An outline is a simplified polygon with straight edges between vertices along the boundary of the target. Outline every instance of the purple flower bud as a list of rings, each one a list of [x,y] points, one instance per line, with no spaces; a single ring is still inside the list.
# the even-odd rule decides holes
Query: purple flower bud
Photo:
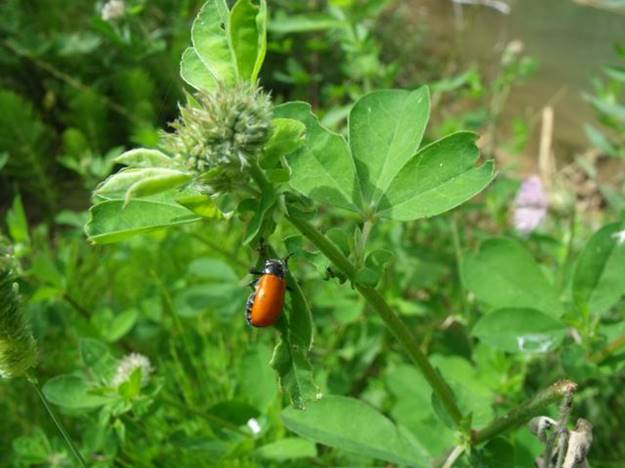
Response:
[[[541,180],[538,176],[533,175],[524,180],[516,196],[514,203],[514,225],[517,231],[523,234],[528,234],[534,231],[544,219],[547,213],[548,204],[547,193]]]

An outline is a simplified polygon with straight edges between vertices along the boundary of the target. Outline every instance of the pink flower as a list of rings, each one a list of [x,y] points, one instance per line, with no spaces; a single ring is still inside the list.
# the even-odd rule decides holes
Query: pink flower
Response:
[[[547,193],[541,180],[538,176],[533,175],[524,180],[516,196],[514,203],[514,225],[517,231],[523,234],[528,234],[534,231],[544,219],[547,213],[548,204]]]

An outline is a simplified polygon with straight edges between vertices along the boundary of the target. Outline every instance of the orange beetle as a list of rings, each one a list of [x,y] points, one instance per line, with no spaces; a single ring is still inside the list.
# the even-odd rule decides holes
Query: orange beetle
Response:
[[[287,262],[289,257],[287,256],[283,260],[275,259],[269,259],[265,261],[263,272],[253,271],[250,273],[261,276],[249,284],[255,289],[247,300],[246,313],[246,317],[249,324],[255,327],[265,327],[273,325],[278,319],[282,311],[284,304],[285,292],[287,288],[287,283],[285,276],[288,270]]]

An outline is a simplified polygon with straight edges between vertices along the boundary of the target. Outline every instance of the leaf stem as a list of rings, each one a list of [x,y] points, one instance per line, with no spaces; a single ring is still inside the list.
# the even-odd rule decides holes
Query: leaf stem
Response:
[[[386,325],[402,345],[412,360],[420,369],[434,392],[440,399],[454,422],[459,426],[463,417],[450,388],[438,371],[431,365],[428,359],[418,346],[417,339],[394,311],[389,307],[384,298],[377,290],[371,287],[357,283],[355,279],[357,269],[332,242],[307,221],[293,212],[287,211],[285,218],[301,233],[306,237],[338,268],[345,273],[361,294],[382,318]],[[253,178],[263,191],[274,189],[257,163],[252,162],[250,172]]]
[[[27,379],[34,388],[43,405],[54,424],[64,440],[68,448],[78,462],[80,466],[86,468],[87,465],[84,459],[72,441],[71,438],[60,421],[56,416],[49,404],[45,396],[41,390],[35,377],[27,375]]]
[[[450,388],[438,371],[431,365],[428,359],[418,346],[417,339],[399,317],[389,306],[382,295],[375,289],[354,281],[356,274],[356,268],[332,242],[307,221],[290,211],[285,217],[292,225],[306,237],[338,268],[345,273],[360,293],[377,312],[390,330],[403,346],[405,350],[413,361],[420,369],[434,392],[440,399],[448,412],[458,426],[463,417],[456,403],[455,398]]]
[[[477,445],[487,441],[510,429],[514,428],[526,423],[533,417],[537,415],[542,409],[551,404],[556,402],[566,395],[574,391],[577,386],[575,383],[569,380],[563,380],[555,383],[546,389],[541,391],[532,399],[515,408],[505,415],[492,421],[490,424],[481,430],[473,431],[472,436],[472,444]]]
[[[620,336],[611,342],[607,345],[601,350],[589,358],[596,364],[600,364],[614,353],[620,349],[625,347],[625,334]]]

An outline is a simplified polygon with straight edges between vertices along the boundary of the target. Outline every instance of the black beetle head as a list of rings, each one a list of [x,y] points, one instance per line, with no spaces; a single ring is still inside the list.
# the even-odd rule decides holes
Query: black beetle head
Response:
[[[268,259],[265,261],[265,265],[263,273],[270,274],[283,278],[288,270],[288,257],[284,257],[286,258],[282,260],[278,259]]]

